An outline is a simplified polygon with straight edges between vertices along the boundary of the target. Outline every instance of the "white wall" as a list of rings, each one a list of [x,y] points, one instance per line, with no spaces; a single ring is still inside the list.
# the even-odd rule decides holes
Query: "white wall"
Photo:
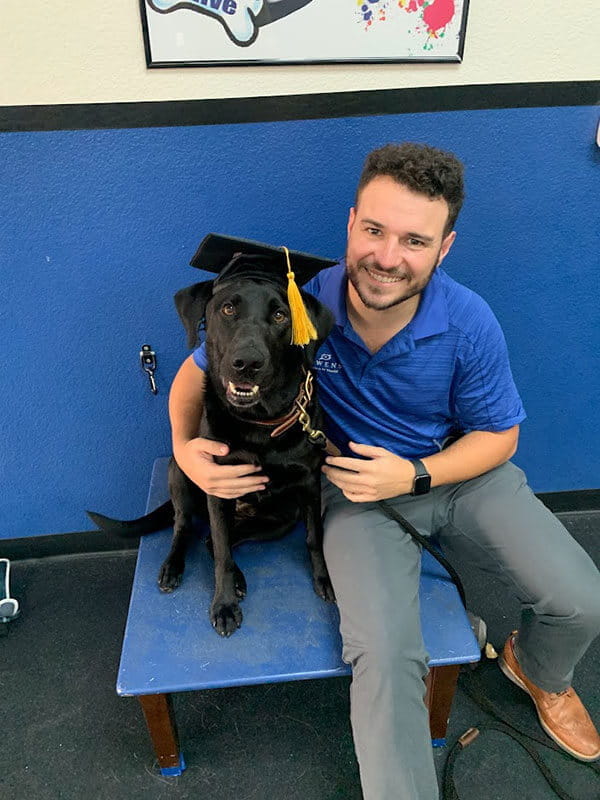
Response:
[[[592,80],[600,78],[600,3],[596,0],[578,0],[576,4],[560,0],[531,0],[525,3],[506,3],[495,0],[471,0],[463,64],[352,65],[146,69],[138,0],[28,0],[2,0],[0,7],[0,105],[15,105],[195,99],[345,91],[423,86],[549,81]]]

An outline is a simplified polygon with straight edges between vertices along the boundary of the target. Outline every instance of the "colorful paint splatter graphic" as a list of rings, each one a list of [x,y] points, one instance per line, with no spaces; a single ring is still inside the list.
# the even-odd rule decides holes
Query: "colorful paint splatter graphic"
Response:
[[[435,40],[442,39],[445,35],[447,25],[453,20],[455,13],[455,0],[357,0],[359,22],[365,26],[365,30],[369,30],[374,24],[383,23],[392,18],[399,12],[417,15],[414,30],[415,34],[426,34],[426,40],[423,46],[424,50],[434,50]]]

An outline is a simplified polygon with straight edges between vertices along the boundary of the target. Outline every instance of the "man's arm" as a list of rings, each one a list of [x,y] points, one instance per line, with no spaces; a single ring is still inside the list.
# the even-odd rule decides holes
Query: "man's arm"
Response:
[[[386,499],[411,492],[416,471],[410,461],[381,448],[351,442],[350,447],[361,458],[327,457],[323,471],[330,481],[341,489],[346,497],[354,502],[365,502]],[[468,433],[445,450],[422,459],[432,478],[432,487],[452,483],[456,483],[474,478],[508,461],[516,452],[520,427],[516,425],[506,431],[498,432],[476,431]]]
[[[478,476],[508,461],[516,453],[519,436],[519,424],[507,430],[499,432],[475,431],[468,433],[444,450],[421,460],[432,477],[432,487],[468,480]]]
[[[205,373],[194,363],[193,356],[189,356],[182,364],[172,384],[169,397],[169,415],[171,424],[173,452],[177,464],[188,477],[208,494],[228,499],[240,497],[250,492],[263,490],[268,478],[259,472],[260,468],[249,464],[235,465],[220,465],[215,463],[214,456],[225,455],[230,451],[226,444],[198,437],[203,408],[206,378]]]
[[[182,364],[171,386],[169,397],[169,414],[171,425],[173,452],[178,464],[186,444],[192,439],[198,436],[203,408],[206,379],[204,371],[197,367],[191,355]],[[219,453],[224,452],[220,448]]]

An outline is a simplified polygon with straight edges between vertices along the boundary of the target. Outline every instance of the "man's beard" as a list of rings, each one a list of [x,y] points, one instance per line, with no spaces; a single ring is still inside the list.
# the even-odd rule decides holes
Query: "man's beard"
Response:
[[[382,311],[396,306],[422,293],[430,281],[437,267],[441,248],[440,248],[427,275],[417,282],[409,281],[408,286],[404,286],[403,292],[397,297],[378,300],[371,290],[368,294],[360,285],[359,274],[367,269],[372,270],[391,277],[401,277],[405,279],[408,277],[406,271],[400,268],[395,270],[383,269],[377,261],[368,257],[361,259],[354,266],[348,262],[346,253],[346,272],[348,279],[352,284],[364,306],[369,309]]]

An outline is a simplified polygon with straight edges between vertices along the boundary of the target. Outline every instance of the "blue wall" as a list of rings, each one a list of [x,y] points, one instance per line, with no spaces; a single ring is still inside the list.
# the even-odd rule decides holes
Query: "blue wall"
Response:
[[[124,517],[142,514],[152,459],[170,453],[167,390],[186,352],[184,336],[171,301],[174,291],[203,277],[187,264],[202,236],[211,229],[335,256],[343,254],[347,216],[365,152],[387,141],[420,140],[455,151],[467,164],[467,202],[459,220],[457,241],[444,267],[489,300],[507,335],[515,378],[528,412],[516,461],[525,469],[536,492],[599,487],[600,433],[596,411],[600,392],[599,259],[599,151],[592,145],[599,112],[593,106],[410,114],[343,119],[123,130],[6,133],[0,135],[1,383],[0,538],[90,529],[85,507]],[[139,347],[148,341],[157,350],[159,395],[153,397],[138,362]]]

